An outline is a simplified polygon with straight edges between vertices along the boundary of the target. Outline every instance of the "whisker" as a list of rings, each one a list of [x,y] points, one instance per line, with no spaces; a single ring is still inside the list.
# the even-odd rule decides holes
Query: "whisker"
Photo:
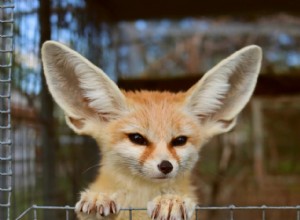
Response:
[[[97,165],[94,165],[88,168],[84,171],[83,170],[83,174],[84,174],[92,169],[96,167],[100,167],[100,164],[95,164]]]

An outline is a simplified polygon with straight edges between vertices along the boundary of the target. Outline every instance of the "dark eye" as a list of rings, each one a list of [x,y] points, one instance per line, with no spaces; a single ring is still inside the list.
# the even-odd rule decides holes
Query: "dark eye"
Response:
[[[185,136],[179,136],[175,138],[171,141],[172,146],[182,146],[186,144],[188,138]]]
[[[130,133],[132,134],[128,134],[128,137],[132,143],[139,145],[146,145],[148,144],[148,140],[141,135],[142,134],[136,133]]]

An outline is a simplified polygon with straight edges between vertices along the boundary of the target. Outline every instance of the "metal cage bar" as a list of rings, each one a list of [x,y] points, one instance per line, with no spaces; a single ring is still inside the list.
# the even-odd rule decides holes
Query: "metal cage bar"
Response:
[[[195,210],[195,214],[196,220],[207,219],[202,217],[201,212],[208,211],[229,211],[229,217],[225,219],[235,220],[234,213],[237,211],[261,211],[261,220],[266,220],[266,211],[285,210],[289,210],[294,211],[296,216],[295,220],[300,220],[300,205],[294,206],[268,206],[264,205],[260,206],[238,206],[230,205],[228,206],[214,206],[216,207],[208,206],[197,206]],[[66,206],[43,206],[33,205],[22,213],[16,220],[20,220],[26,217],[27,215],[32,214],[34,220],[38,219],[37,211],[40,210],[65,211],[66,215],[66,220],[70,220],[69,213],[74,211],[74,207]],[[124,208],[119,211],[124,212],[129,212],[129,220],[132,219],[132,216],[135,211],[146,211],[146,209],[141,208],[135,209],[137,208]],[[294,219],[289,219],[292,220]]]
[[[14,15],[13,11],[14,7],[14,2],[11,0],[2,0],[0,3],[0,219],[11,219],[10,213],[12,192],[12,181],[13,176],[12,159],[12,152],[11,129],[11,103],[10,99],[11,89],[12,63],[13,49],[13,33]]]
[[[0,0],[0,219],[7,220],[12,219],[11,203],[13,179],[12,149],[11,130],[11,92],[12,70],[12,60],[14,48],[13,42],[14,6],[14,0]],[[291,219],[300,220],[300,205],[296,206],[237,206],[232,205],[228,206],[217,206],[213,207],[201,206],[196,206],[195,215],[196,220],[200,220],[209,219],[204,217],[204,213],[208,211],[224,211],[227,219],[233,220],[237,219],[237,212],[242,211],[258,211],[260,216],[258,219],[264,220],[268,219],[268,212],[281,210],[292,211],[294,214],[295,218]],[[67,220],[71,219],[74,212],[74,207],[68,206],[44,206],[32,205],[23,211],[15,220],[32,219],[41,219],[40,214],[41,210],[47,211],[60,212],[64,218]],[[121,212],[128,212],[129,219],[133,219],[135,211],[146,211],[146,209],[140,208],[122,208]]]

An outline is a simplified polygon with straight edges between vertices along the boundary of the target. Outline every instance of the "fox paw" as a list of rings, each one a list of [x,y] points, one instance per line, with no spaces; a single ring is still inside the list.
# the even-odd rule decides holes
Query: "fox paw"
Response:
[[[148,203],[147,209],[148,213],[152,220],[187,220],[191,218],[193,214],[195,208],[195,204],[191,199],[187,198],[183,198],[179,196],[168,194],[166,195],[158,196]]]
[[[101,219],[101,217],[107,216],[111,214],[116,214],[119,212],[120,208],[116,195],[109,196],[109,195],[102,193],[95,192],[89,191],[85,191],[81,193],[81,196],[80,201],[76,203],[75,207],[75,211],[79,216],[88,215],[96,215],[96,219]]]

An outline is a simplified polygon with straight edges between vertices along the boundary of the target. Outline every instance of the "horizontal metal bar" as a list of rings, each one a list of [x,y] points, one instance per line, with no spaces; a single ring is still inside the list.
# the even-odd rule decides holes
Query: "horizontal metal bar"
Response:
[[[11,140],[7,141],[0,141],[0,144],[3,145],[11,145],[12,144]]]
[[[228,206],[198,206],[194,209],[199,210],[279,210],[283,209],[294,210],[300,210],[300,205],[292,206],[268,206],[264,205],[260,206],[237,206],[232,205]],[[121,208],[122,211],[131,211],[129,210],[136,211],[141,211],[148,210],[145,208]]]
[[[11,126],[9,125],[5,125],[7,126],[0,126],[0,129],[11,129]],[[6,144],[4,142],[0,142],[2,144]]]
[[[0,193],[1,191],[4,192],[11,192],[12,190],[12,188],[10,187],[8,188],[0,188]]]
[[[300,209],[300,205],[296,205],[298,206],[212,206],[214,207],[206,206],[198,206],[197,205],[196,210],[268,210],[266,209],[271,210],[289,209],[296,210]],[[43,206],[33,205],[32,207],[35,209],[41,209],[64,210],[74,210],[75,208],[71,206]],[[122,211],[130,211],[128,210],[137,211],[141,211],[148,210],[145,208],[121,208]]]
[[[0,68],[9,68],[13,66],[11,64],[7,64],[5,65],[0,65]],[[0,37],[1,39],[1,35]]]
[[[7,173],[0,172],[0,176],[12,176],[12,172],[5,172]]]
[[[148,209],[144,208],[122,208],[119,210],[124,211],[144,211]]]
[[[10,98],[10,95],[0,95],[0,98]]]
[[[8,114],[12,112],[9,110],[0,110],[0,113],[3,114]]]
[[[281,209],[290,210],[300,210],[300,205],[292,206],[268,206],[264,205],[260,206],[235,206],[232,205],[228,206],[198,206],[194,209],[199,210],[283,210]],[[30,208],[34,209],[38,209],[57,210],[73,210],[76,208],[73,206],[44,206],[34,205]],[[122,208],[119,210],[124,211],[144,211],[148,209],[144,208]]]
[[[0,20],[0,23],[13,23],[15,21],[12,19],[8,20]]]
[[[300,209],[300,205],[294,206],[268,206],[264,205],[260,206],[237,206],[232,205],[228,206],[213,206],[215,207],[207,206],[198,206],[194,209],[199,210],[232,210],[230,211],[239,210],[297,210],[297,214],[298,213]],[[67,211],[76,209],[72,206],[44,206],[32,205],[32,206],[28,208],[17,217],[16,220],[18,220],[25,216],[28,213],[33,210],[43,210],[41,209],[48,210],[67,210]],[[144,208],[121,208],[120,211],[145,211],[148,209]]]
[[[11,82],[11,79],[2,79],[4,80],[0,80],[0,83],[7,83]]]
[[[9,203],[4,203],[6,204],[0,203],[0,207],[10,207],[12,205]]]
[[[43,206],[33,205],[32,208],[35,209],[41,209],[56,210],[74,210],[75,208],[76,207],[68,206],[69,205],[63,206]]]
[[[12,8],[16,7],[15,6],[11,4],[9,5],[0,5],[0,9]]]
[[[13,35],[0,35],[0,38],[13,38]]]
[[[214,206],[210,207],[204,206],[198,206],[197,205],[196,210],[278,210],[285,209],[294,210],[298,210],[300,209],[300,205],[292,206],[268,206],[264,205],[260,206],[237,206],[232,205],[228,206]]]
[[[4,50],[0,49],[0,53],[12,53],[14,51],[12,50]]]
[[[8,161],[12,160],[12,157],[10,156],[6,157],[0,157],[0,161]]]
[[[10,165],[11,161],[12,163],[13,157],[11,155],[7,155],[6,157],[6,155],[2,155],[0,158],[0,161],[4,161],[8,164],[6,165]],[[18,160],[18,162],[20,161],[22,160]]]

